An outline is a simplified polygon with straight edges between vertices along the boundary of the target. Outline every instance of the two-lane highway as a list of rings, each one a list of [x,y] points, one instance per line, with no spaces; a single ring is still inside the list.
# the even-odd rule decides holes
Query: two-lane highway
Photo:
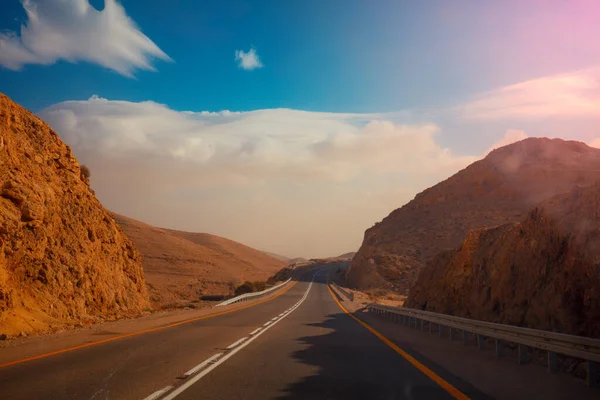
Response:
[[[274,299],[236,311],[164,329],[141,334],[64,353],[0,368],[0,399],[142,399],[157,390],[171,384],[200,362],[217,352],[227,351],[228,346],[260,327],[267,321],[285,311],[301,299],[309,283],[301,281]]]
[[[460,379],[441,379],[434,371],[416,366],[342,310],[325,283],[325,269],[315,274],[307,275],[290,289],[273,299],[238,311],[48,357],[0,368],[0,392],[3,399],[299,399],[417,399],[486,398]]]
[[[357,399],[424,399],[487,398],[468,385],[457,380],[457,384],[465,394],[446,381],[443,387],[396,352],[342,310],[327,287],[324,274],[315,276],[315,281],[303,304],[263,335],[233,357],[172,398],[183,399]],[[427,371],[437,379],[441,379],[431,371]]]

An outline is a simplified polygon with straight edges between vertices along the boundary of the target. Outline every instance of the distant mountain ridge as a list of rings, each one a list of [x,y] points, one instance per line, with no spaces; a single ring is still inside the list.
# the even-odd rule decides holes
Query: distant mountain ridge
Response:
[[[456,248],[464,239],[469,230],[497,226],[510,222],[518,222],[524,218],[531,208],[541,201],[557,194],[567,192],[577,185],[588,186],[600,179],[600,150],[592,148],[581,142],[542,138],[529,138],[519,142],[494,150],[483,159],[474,163],[442,182],[416,195],[414,199],[385,218],[366,231],[362,245],[354,258],[346,276],[348,283],[355,288],[387,288],[405,295],[415,282],[421,268],[439,252]]]

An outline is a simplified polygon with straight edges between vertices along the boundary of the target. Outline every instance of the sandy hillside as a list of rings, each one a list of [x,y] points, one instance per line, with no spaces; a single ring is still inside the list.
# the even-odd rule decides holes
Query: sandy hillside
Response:
[[[474,163],[446,180],[416,195],[414,199],[365,232],[364,240],[347,273],[347,282],[353,287],[362,289],[385,288],[406,295],[424,264],[441,251],[454,249],[462,242],[469,230],[496,226],[511,222],[520,222],[536,204],[557,194],[566,192],[578,185],[589,185],[600,180],[600,149],[592,148],[580,142],[541,138],[530,138],[493,151],[483,159]]]
[[[21,332],[43,331],[86,322],[138,315],[149,306],[140,255],[131,242],[96,198],[70,149],[47,124],[0,93],[0,334],[12,335]]]
[[[287,264],[262,252],[224,238],[204,233],[193,233],[159,228],[113,213],[115,219],[135,244],[142,255],[144,271],[152,303],[156,308],[188,302],[198,299],[202,295],[229,294],[235,286],[246,280],[265,280]]]

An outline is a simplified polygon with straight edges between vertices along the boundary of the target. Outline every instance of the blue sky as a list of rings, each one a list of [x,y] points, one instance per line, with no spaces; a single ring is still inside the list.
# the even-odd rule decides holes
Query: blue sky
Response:
[[[19,102],[36,111],[63,100],[86,99],[95,93],[109,98],[137,101],[152,100],[167,104],[176,110],[247,110],[282,107],[318,111],[345,112],[385,112],[408,108],[441,106],[466,99],[469,95],[512,83],[583,67],[598,56],[598,50],[579,53],[577,58],[564,57],[549,64],[545,60],[523,59],[519,42],[511,49],[497,39],[538,12],[536,2],[512,2],[440,1],[378,1],[373,3],[361,1],[173,1],[166,8],[163,0],[138,1],[127,0],[122,2],[128,14],[146,35],[175,61],[155,63],[158,72],[138,71],[135,79],[126,79],[112,71],[84,62],[73,64],[61,61],[50,67],[29,65],[19,72],[0,70],[2,90]],[[0,18],[0,28],[17,31],[26,17],[19,0],[6,0]],[[266,68],[248,72],[239,69],[233,61],[235,49],[247,49],[255,47]],[[496,15],[491,22],[477,16],[483,13]],[[558,7],[547,16],[548,21],[559,16]],[[103,0],[90,2],[99,9],[103,8]]]
[[[364,229],[426,188],[486,154],[490,148],[529,136],[559,137],[597,143],[600,114],[600,4],[592,0],[468,1],[272,1],[108,0],[106,10],[102,0],[80,0],[3,0],[0,29],[0,91],[44,118],[94,171],[93,185],[101,201],[109,208],[157,225],[215,233],[288,255],[323,256],[357,249]],[[262,67],[244,70],[236,60],[236,51],[249,52],[253,48]],[[180,210],[195,204],[204,204],[191,218]],[[36,15],[37,24],[28,19],[25,8]],[[317,199],[305,195],[313,190],[321,194]],[[26,38],[19,37],[22,24],[26,25]],[[160,186],[153,176],[173,184]],[[296,229],[281,235],[291,223]],[[133,175],[119,179],[125,169]],[[181,205],[176,211],[168,208],[174,203]]]

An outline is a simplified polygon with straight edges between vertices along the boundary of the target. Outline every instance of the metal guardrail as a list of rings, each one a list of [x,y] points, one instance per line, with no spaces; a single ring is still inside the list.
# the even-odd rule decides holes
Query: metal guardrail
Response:
[[[598,387],[597,375],[598,373],[597,366],[600,361],[600,340],[590,338],[500,324],[475,320],[408,308],[369,304],[366,309],[391,320],[417,328],[419,324],[423,332],[427,323],[429,334],[433,333],[433,329],[436,325],[439,337],[444,336],[444,328],[448,328],[448,337],[452,340],[454,330],[461,331],[463,343],[468,344],[469,333],[475,335],[478,348],[483,349],[485,337],[495,339],[496,355],[502,357],[502,346],[503,342],[517,343],[518,359],[519,364],[526,363],[528,347],[547,351],[547,366],[549,372],[557,372],[558,366],[556,354],[566,355],[587,361],[587,385],[593,387]]]
[[[258,292],[248,293],[240,295],[225,301],[216,305],[215,307],[228,305],[230,304],[262,297],[281,287],[291,281],[291,278],[290,278],[284,282],[262,291]]]
[[[347,298],[351,301],[354,301],[354,293],[346,291],[346,290],[341,287],[336,283],[333,281],[331,281],[331,284],[340,292]]]

